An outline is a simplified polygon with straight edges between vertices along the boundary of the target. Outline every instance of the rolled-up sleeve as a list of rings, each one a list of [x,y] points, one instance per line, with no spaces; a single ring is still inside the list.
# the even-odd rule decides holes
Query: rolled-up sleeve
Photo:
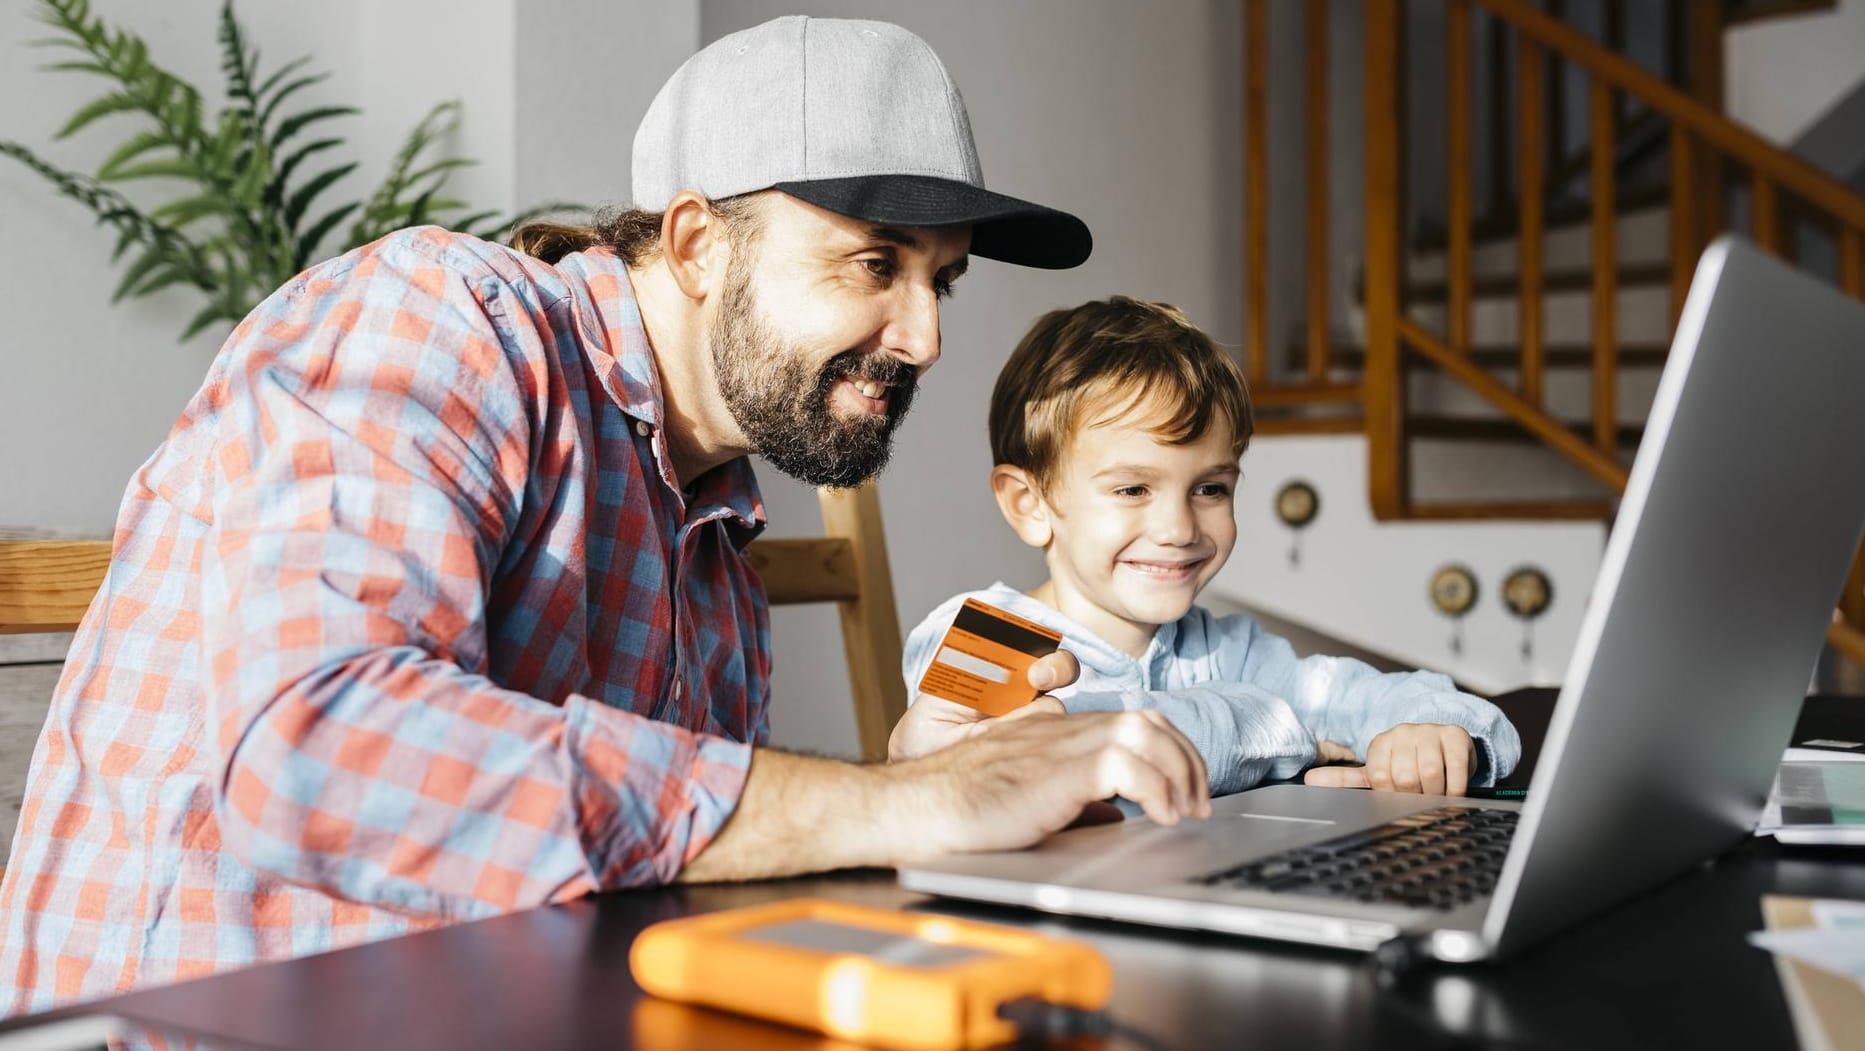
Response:
[[[576,694],[550,702],[501,686],[488,676],[487,594],[517,522],[537,451],[533,421],[548,408],[521,342],[539,337],[522,326],[496,324],[484,308],[486,281],[410,252],[382,251],[289,285],[244,325],[223,354],[234,355],[215,426],[209,535],[203,546],[201,640],[212,742],[221,778],[213,805],[226,846],[253,868],[334,896],[393,910],[460,919],[575,897],[596,889],[666,882],[715,836],[734,808],[749,768],[749,745],[692,731]]]

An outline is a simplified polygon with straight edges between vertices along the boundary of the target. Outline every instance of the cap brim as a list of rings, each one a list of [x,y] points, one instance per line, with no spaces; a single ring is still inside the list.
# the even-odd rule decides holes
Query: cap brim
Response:
[[[999,194],[959,181],[927,176],[883,175],[777,183],[774,189],[839,214],[869,222],[910,226],[972,225],[971,254],[1010,263],[1044,269],[1068,269],[1082,264],[1092,252],[1092,236],[1084,222],[1071,214]]]

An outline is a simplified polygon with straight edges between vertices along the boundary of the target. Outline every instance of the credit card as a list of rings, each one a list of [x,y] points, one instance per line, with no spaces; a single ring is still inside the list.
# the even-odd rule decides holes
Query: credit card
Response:
[[[1038,692],[1027,683],[1026,672],[1032,663],[1058,650],[1062,636],[1050,629],[974,599],[967,599],[940,643],[933,660],[919,683],[918,692],[969,706],[991,716],[1002,715],[1032,701]]]

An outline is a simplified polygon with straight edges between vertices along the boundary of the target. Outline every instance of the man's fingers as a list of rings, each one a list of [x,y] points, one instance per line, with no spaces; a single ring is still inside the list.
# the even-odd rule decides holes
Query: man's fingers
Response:
[[[1119,795],[1139,805],[1148,817],[1161,825],[1175,825],[1179,820],[1180,812],[1173,798],[1173,789],[1167,776],[1145,758],[1123,746],[1116,745],[1103,750],[1098,764],[1099,788],[1097,796]]]
[[[1443,751],[1441,745],[1434,740],[1419,746],[1416,751],[1416,766],[1419,786],[1419,790],[1426,794],[1441,795],[1445,794],[1446,780]]]
[[[1179,816],[1204,816],[1208,807],[1208,788],[1201,759],[1196,750],[1164,715],[1152,709],[1120,714],[1115,740],[1158,770],[1167,779],[1172,805]]]
[[[1059,650],[1035,661],[1027,670],[1025,676],[1030,685],[1040,691],[1045,692],[1063,688],[1074,683],[1079,676],[1079,664],[1074,655],[1064,650]]]
[[[1304,776],[1304,783],[1312,786],[1365,789],[1371,787],[1367,777],[1366,768],[1358,766],[1322,766],[1309,769]]]
[[[1202,755],[1164,713],[1149,708],[1142,713],[1176,744],[1190,767],[1188,784],[1187,813],[1201,817],[1209,817],[1209,787],[1208,770]]]

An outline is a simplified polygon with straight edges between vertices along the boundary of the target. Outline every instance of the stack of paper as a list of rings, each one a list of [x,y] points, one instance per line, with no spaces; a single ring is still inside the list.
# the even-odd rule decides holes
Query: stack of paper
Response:
[[[1793,754],[1803,749],[1789,749],[1790,758],[1781,765],[1755,833],[1774,836],[1785,844],[1865,845],[1865,756],[1805,750],[1826,757],[1816,761],[1795,760]]]
[[[1750,942],[1774,954],[1801,1047],[1810,1051],[1856,1047],[1861,1034],[1865,1034],[1865,902],[1822,900],[1769,896],[1763,898],[1763,917],[1769,929],[1751,933]]]

